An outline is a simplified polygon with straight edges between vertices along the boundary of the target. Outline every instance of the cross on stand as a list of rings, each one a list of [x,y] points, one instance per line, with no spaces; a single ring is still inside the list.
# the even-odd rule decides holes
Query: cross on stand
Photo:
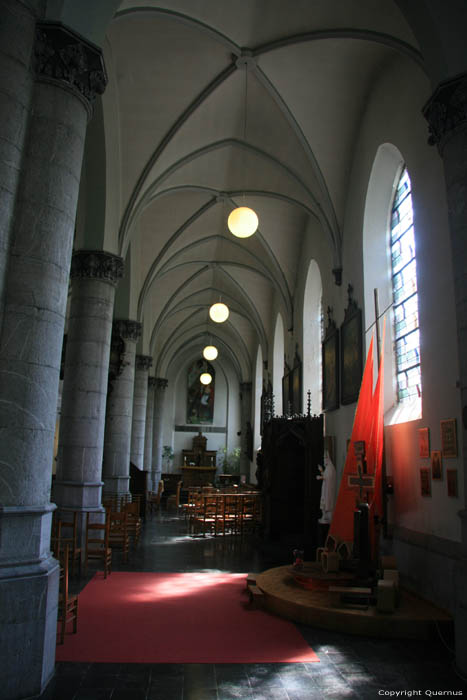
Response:
[[[365,445],[364,441],[356,441],[354,444],[354,450],[357,462],[357,474],[348,475],[348,486],[351,488],[359,488],[359,493],[354,514],[354,535],[353,552],[354,556],[357,561],[357,576],[362,580],[368,579],[371,568],[371,553],[369,523],[369,504],[363,500],[363,491],[374,490],[375,486],[375,476],[366,474]]]
[[[364,474],[362,470],[362,465],[359,461],[357,469],[359,474],[353,474],[348,476],[348,486],[352,488],[359,488],[359,499],[357,503],[362,503],[363,490],[370,490],[374,489],[375,483],[374,476],[370,475]]]

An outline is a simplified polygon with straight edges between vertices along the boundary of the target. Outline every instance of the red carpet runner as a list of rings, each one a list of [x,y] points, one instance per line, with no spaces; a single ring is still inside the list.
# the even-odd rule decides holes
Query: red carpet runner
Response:
[[[246,610],[245,574],[165,573],[139,573],[113,572],[105,581],[100,573],[87,585],[79,596],[78,634],[66,633],[64,646],[57,646],[57,661],[91,662],[180,663],[314,662],[319,660],[293,624],[260,610]]]

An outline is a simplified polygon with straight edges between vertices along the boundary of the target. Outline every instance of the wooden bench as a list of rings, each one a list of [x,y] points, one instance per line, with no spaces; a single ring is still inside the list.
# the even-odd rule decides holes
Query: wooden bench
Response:
[[[247,588],[251,585],[256,585],[256,574],[248,574],[246,580],[246,588],[249,589]]]
[[[250,584],[248,587],[249,599],[249,603],[251,608],[258,608],[262,607],[262,605],[264,598],[264,594],[262,590],[258,586],[254,584]]]

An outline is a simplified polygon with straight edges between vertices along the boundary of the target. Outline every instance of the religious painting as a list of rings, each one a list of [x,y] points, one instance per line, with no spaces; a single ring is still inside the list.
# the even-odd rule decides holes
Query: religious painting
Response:
[[[441,451],[431,451],[431,464],[432,478],[438,480],[442,480],[442,460]]]
[[[289,372],[283,376],[282,381],[282,386],[283,408],[283,415],[288,415],[293,412],[292,410],[290,393],[291,395],[291,373]]]
[[[215,379],[215,371],[212,365],[202,358],[193,363],[188,369],[187,384],[187,424],[212,424],[214,413]],[[200,382],[200,375],[207,372],[211,375],[212,379],[211,383],[205,385]]]
[[[449,419],[440,421],[441,429],[441,444],[443,457],[449,458],[458,456],[457,441],[456,419]]]
[[[448,497],[452,497],[456,498],[458,497],[457,474],[457,469],[446,469],[447,483],[447,493]]]
[[[420,468],[421,491],[421,496],[431,496],[431,487],[430,470],[427,468]]]
[[[300,414],[302,411],[302,367],[301,363],[295,366],[291,372],[291,394],[292,410],[293,414]]]
[[[341,403],[345,405],[357,402],[359,393],[363,371],[362,354],[362,314],[356,303],[352,298],[352,288],[349,284],[349,302],[345,314],[345,318],[340,330],[341,354],[341,370],[340,374],[341,384]]]
[[[422,458],[430,458],[430,441],[429,428],[421,428],[418,430],[419,452],[419,456]]]
[[[339,407],[339,364],[338,360],[339,354],[339,332],[335,325],[329,327],[325,338],[322,344],[322,408],[323,412],[335,410]]]

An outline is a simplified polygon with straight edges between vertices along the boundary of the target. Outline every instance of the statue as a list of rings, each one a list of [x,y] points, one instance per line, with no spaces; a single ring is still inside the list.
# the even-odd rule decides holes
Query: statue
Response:
[[[319,480],[322,480],[322,484],[320,502],[320,506],[322,513],[322,515],[318,522],[325,524],[331,523],[335,503],[336,481],[336,471],[331,459],[330,459],[328,451],[326,449],[324,457],[324,469],[322,465],[318,465],[319,472],[321,473],[315,477]]]

